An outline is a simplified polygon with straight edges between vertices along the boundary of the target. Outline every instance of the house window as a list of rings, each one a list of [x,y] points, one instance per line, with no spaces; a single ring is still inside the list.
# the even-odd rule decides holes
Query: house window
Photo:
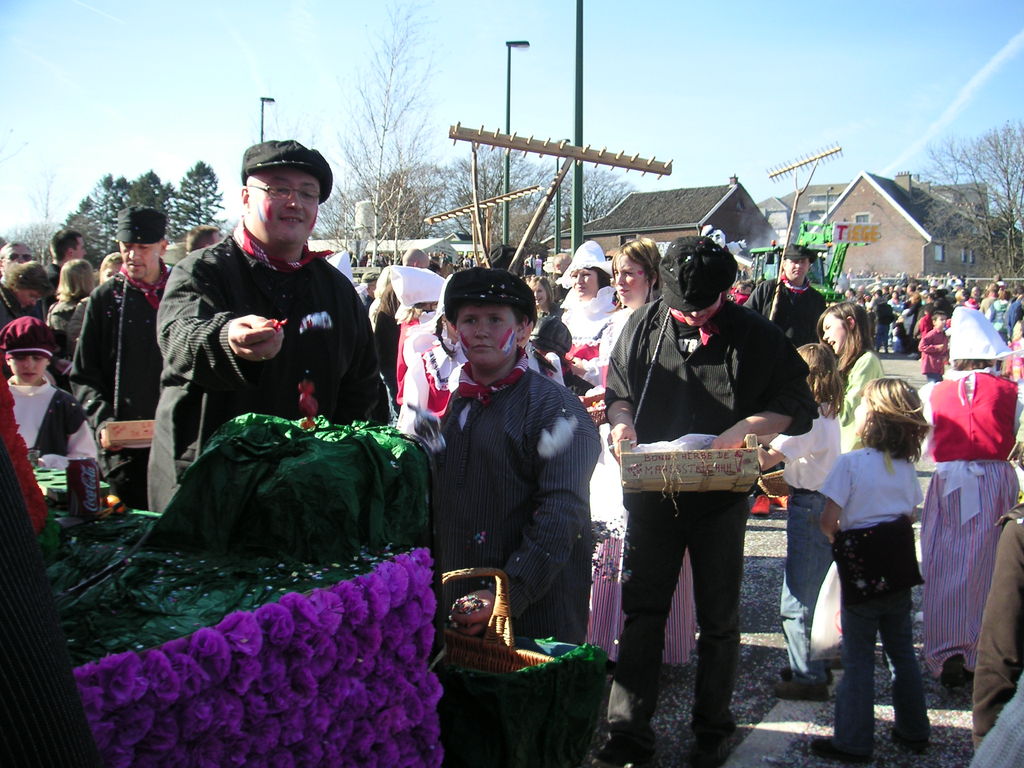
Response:
[[[969,249],[969,263],[971,264],[976,264],[975,253],[973,249]]]
[[[968,253],[967,249],[961,248],[961,262],[964,264],[968,263]]]
[[[944,246],[940,244],[936,244],[934,247],[934,261],[940,263],[945,261]]]
[[[855,214],[855,223],[860,224],[866,224],[870,223],[870,214],[868,213]]]

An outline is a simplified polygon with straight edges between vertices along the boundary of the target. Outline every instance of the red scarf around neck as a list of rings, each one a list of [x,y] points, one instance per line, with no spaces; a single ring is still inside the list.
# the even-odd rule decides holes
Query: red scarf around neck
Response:
[[[501,379],[490,384],[478,384],[473,377],[472,365],[469,361],[463,365],[458,386],[458,396],[477,399],[484,406],[489,405],[493,394],[514,384],[524,375],[528,366],[528,360],[525,350],[519,346],[517,350],[517,359],[515,365],[508,375]]]
[[[151,284],[132,278],[123,264],[121,268],[120,273],[131,286],[143,294],[145,298],[153,309],[158,309],[160,302],[162,292],[166,285],[170,272],[170,268],[160,259],[160,274],[156,282]]]
[[[304,243],[301,256],[299,260],[292,262],[272,256],[266,252],[264,245],[245,228],[244,224],[240,221],[232,234],[237,245],[248,255],[265,266],[279,272],[292,272],[300,269],[315,259],[325,257],[331,254],[331,251],[312,251]]]
[[[725,300],[720,296],[718,309],[706,320],[704,324],[698,327],[701,344],[703,346],[707,345],[711,337],[719,332],[719,328],[712,320],[721,310]],[[679,310],[669,308],[670,315],[678,322],[683,325],[692,325],[686,321],[685,313]]]
[[[810,282],[805,279],[805,282],[803,286],[797,286],[793,284],[783,275],[781,279],[782,284],[788,289],[797,294],[801,294],[807,291],[810,287]]]

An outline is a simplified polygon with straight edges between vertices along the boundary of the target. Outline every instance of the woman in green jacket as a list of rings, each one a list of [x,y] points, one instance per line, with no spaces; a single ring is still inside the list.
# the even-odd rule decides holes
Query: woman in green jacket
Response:
[[[841,449],[844,453],[862,447],[856,428],[854,413],[862,398],[863,389],[867,382],[884,375],[880,359],[873,351],[873,337],[871,320],[863,305],[852,302],[842,302],[829,307],[820,316],[817,327],[819,339],[831,346],[837,357],[839,370],[845,383],[845,392],[843,405],[839,418],[841,434]]]

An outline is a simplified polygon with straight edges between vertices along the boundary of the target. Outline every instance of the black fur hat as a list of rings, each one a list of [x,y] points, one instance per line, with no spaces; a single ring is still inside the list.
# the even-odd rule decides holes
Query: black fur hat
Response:
[[[692,312],[704,309],[714,304],[720,294],[731,286],[736,278],[737,266],[734,256],[709,237],[691,237],[678,238],[670,243],[660,265],[662,296],[669,307],[684,312]]]

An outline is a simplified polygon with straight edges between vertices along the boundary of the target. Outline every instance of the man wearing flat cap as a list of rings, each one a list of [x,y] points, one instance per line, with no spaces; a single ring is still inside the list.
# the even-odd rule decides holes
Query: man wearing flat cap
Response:
[[[522,279],[504,270],[475,268],[453,274],[443,295],[446,318],[454,325],[467,359],[443,420],[444,450],[438,454],[434,493],[438,536],[435,557],[440,572],[480,566],[500,568],[509,576],[509,602],[517,633],[530,638],[552,637],[569,643],[582,643],[586,635],[591,577],[591,536],[589,481],[600,452],[598,432],[577,396],[530,368],[524,347],[537,312],[532,291]],[[480,634],[495,607],[493,585],[477,585],[463,580],[446,584],[443,598],[458,632]]]
[[[714,448],[742,448],[744,436],[807,433],[818,410],[806,382],[807,368],[781,330],[759,314],[723,299],[737,272],[734,257],[708,237],[673,240],[661,262],[662,297],[634,312],[617,342],[609,364],[605,399],[614,447],[622,439],[643,443],[674,439],[687,434],[715,435]],[[748,494],[720,491],[665,494],[659,491],[627,494],[624,501],[629,514],[624,572],[631,574],[621,590],[625,622],[608,710],[610,738],[598,756],[600,766],[643,765],[655,755],[655,738],[650,723],[655,711],[666,621],[684,554],[689,550],[700,634],[692,726],[696,736],[689,763],[696,768],[712,768],[725,762],[735,724],[730,708],[739,654],[739,600]]]
[[[158,337],[164,363],[150,469],[150,509],[162,512],[176,491],[181,474],[196,459],[214,430],[233,417],[252,412],[296,420],[304,416],[299,407],[299,387],[312,384],[319,415],[336,424],[366,418],[376,402],[378,371],[368,318],[352,284],[323,258],[328,253],[310,251],[307,244],[321,204],[332,194],[333,176],[329,165],[320,153],[292,140],[263,142],[245,150],[242,165],[242,218],[231,237],[189,255],[174,268],[158,318]]]
[[[96,288],[89,299],[70,377],[73,392],[83,407],[97,443],[101,447],[99,463],[112,491],[132,508],[147,509],[148,448],[114,448],[105,431],[110,421],[150,420],[154,418],[159,395],[161,358],[156,338],[156,318],[170,270],[162,260],[167,248],[165,214],[153,208],[129,207],[118,214],[116,238],[124,261],[119,273]]]

